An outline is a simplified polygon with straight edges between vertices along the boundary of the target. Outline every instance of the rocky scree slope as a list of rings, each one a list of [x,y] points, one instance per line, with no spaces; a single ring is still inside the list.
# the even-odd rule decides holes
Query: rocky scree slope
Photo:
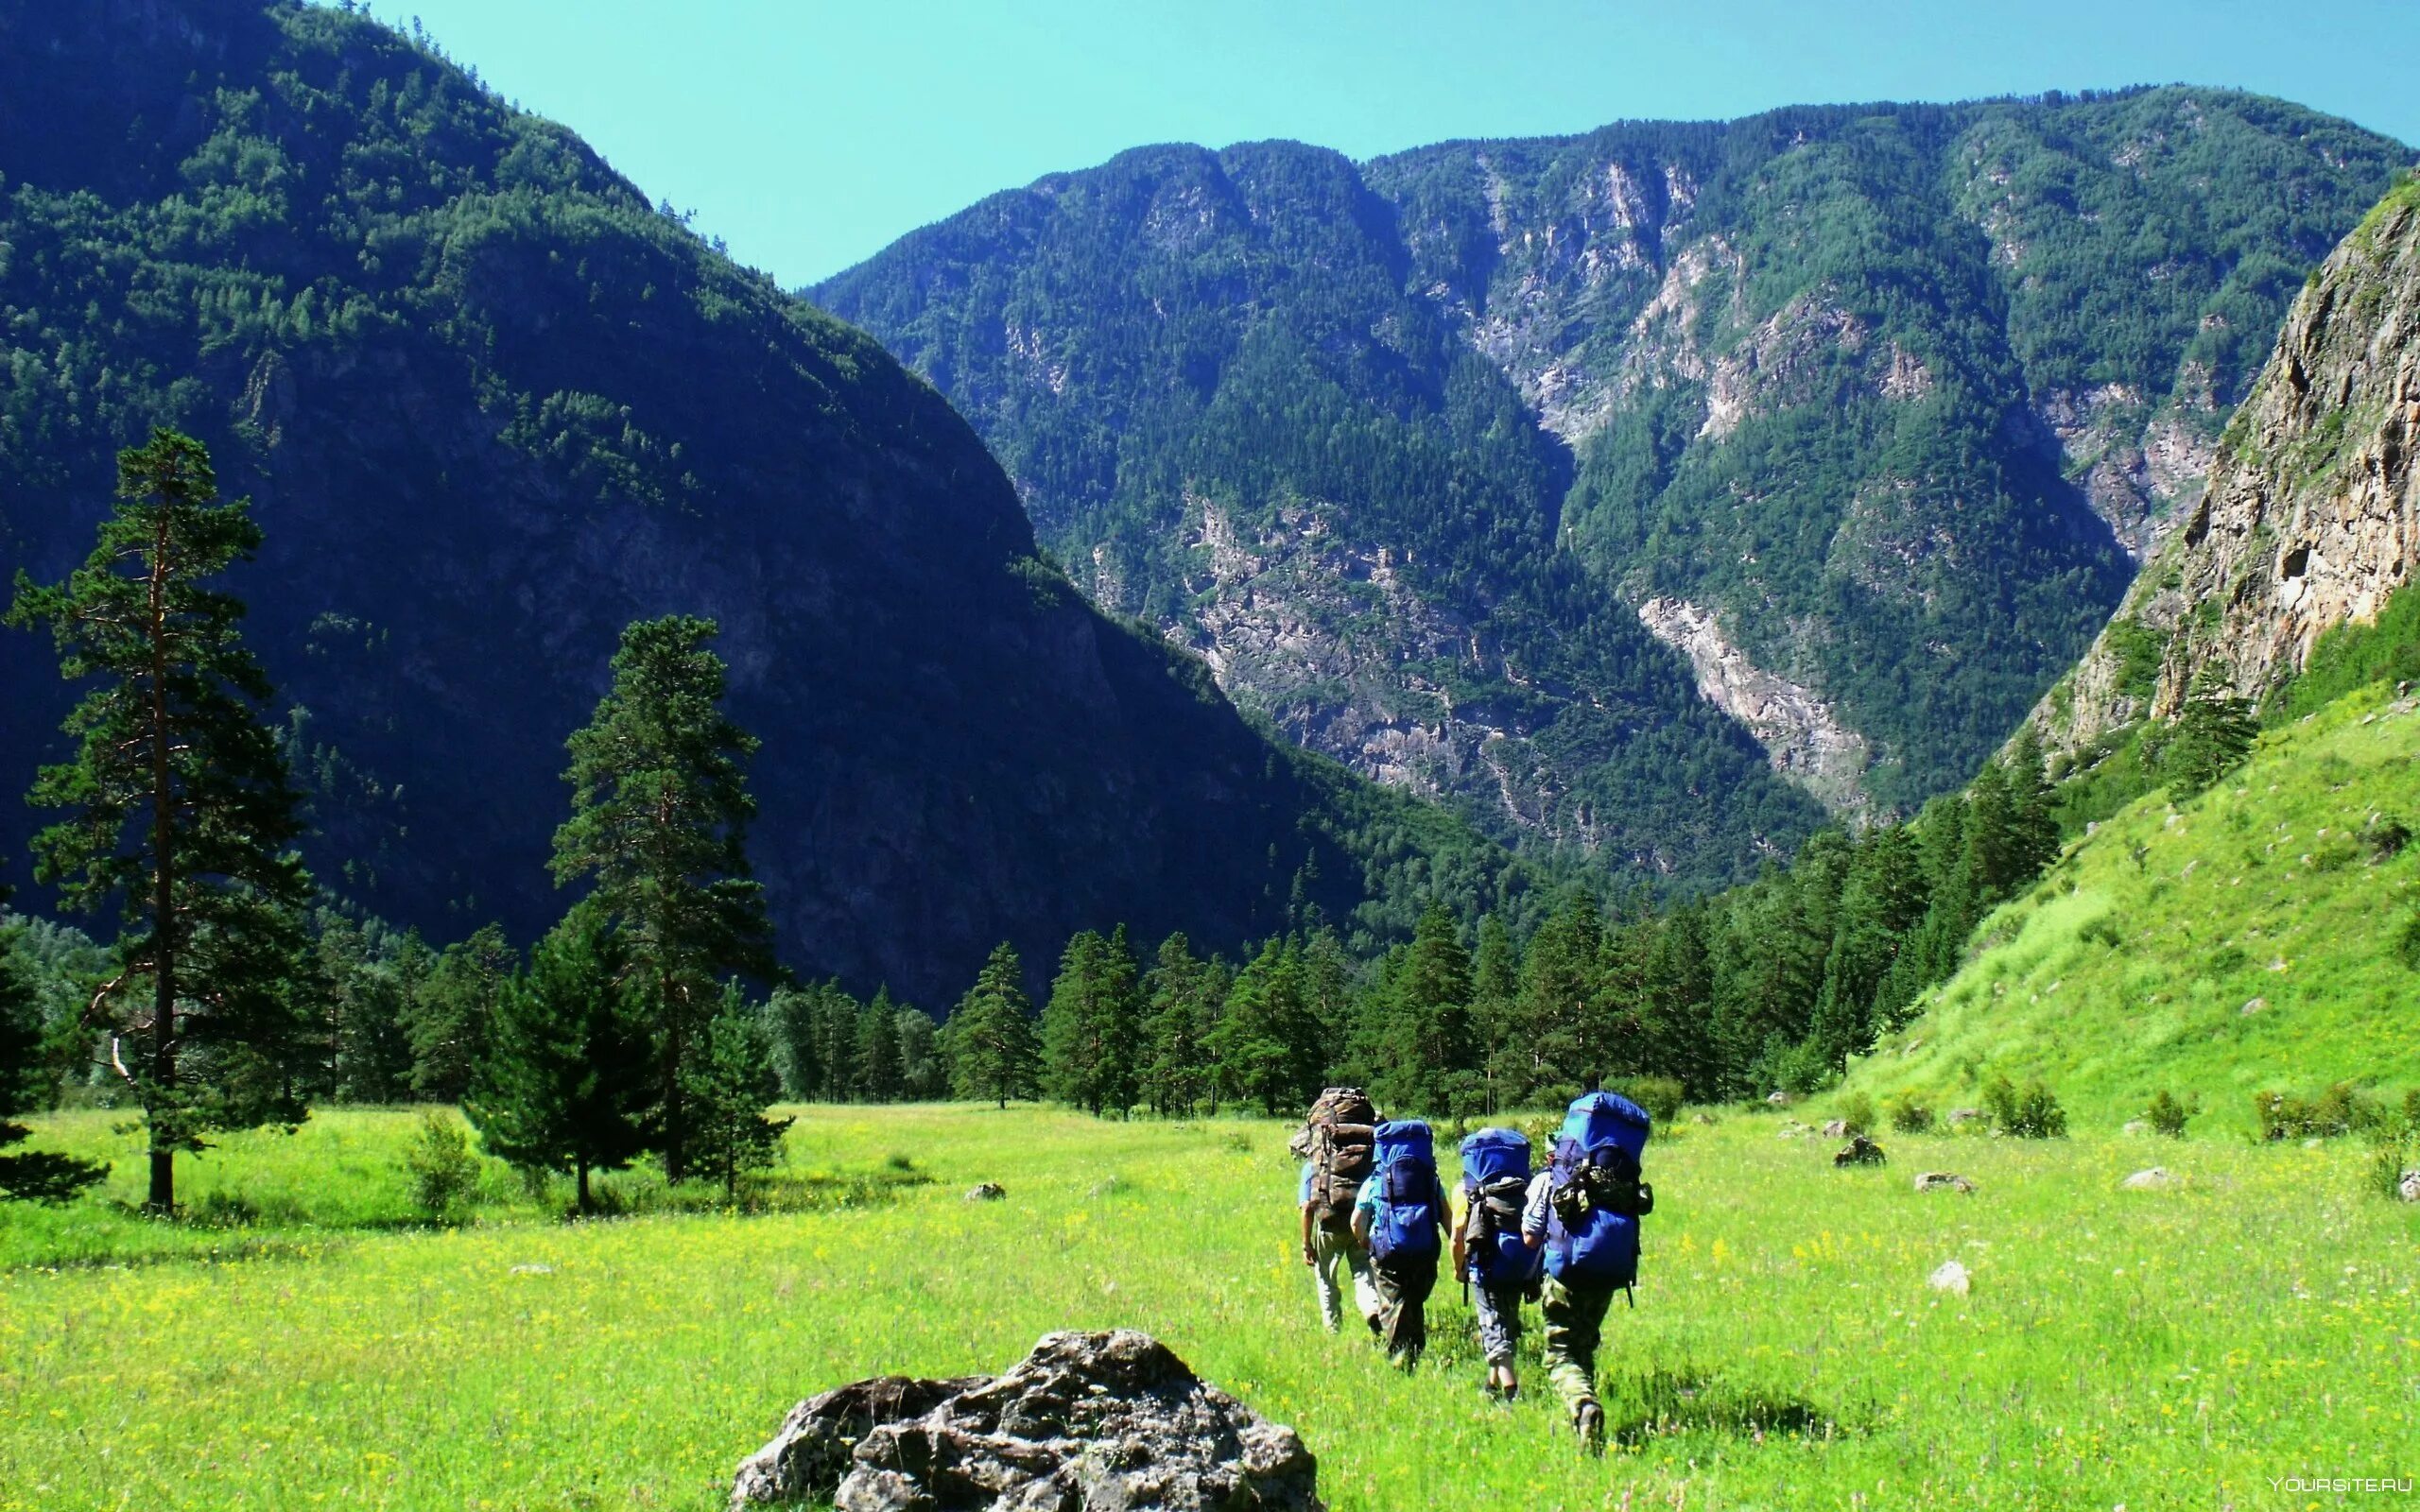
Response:
[[[2375,622],[2392,595],[2409,589],[2420,561],[2420,479],[2411,455],[2420,443],[2420,183],[2406,183],[2383,199],[2315,272],[2295,301],[2262,375],[2226,429],[2207,490],[2138,580],[2124,606],[2079,665],[2045,700],[2034,718],[2054,746],[2078,748],[2147,716],[2171,717],[2203,677],[2212,676],[2243,698],[2266,702],[2294,679],[2322,635],[2340,626]]]
[[[1009,467],[1042,538],[1095,599],[1204,651],[1238,703],[1367,774],[1452,799],[1496,830],[1700,881],[1734,877],[1824,817],[1896,812],[1960,783],[2091,639],[2167,517],[2195,501],[2216,436],[2302,277],[2373,200],[2407,150],[2342,122],[2257,96],[2183,87],[2079,99],[1789,110],[1729,124],[1628,123],[1575,138],[1441,145],[1363,164],[1296,144],[1146,148],[986,200],[812,290],[948,392]]]
[[[732,264],[664,215],[564,129],[509,108],[433,52],[363,18],[326,9],[226,0],[106,0],[66,7],[0,2],[0,575],[58,578],[88,550],[120,447],[168,422],[210,443],[227,493],[252,496],[268,547],[235,585],[254,605],[250,631],[291,706],[288,745],[315,799],[309,859],[327,882],[388,917],[450,936],[498,915],[526,936],[562,908],[544,867],[565,801],[563,739],[594,707],[618,631],[632,618],[683,610],[719,620],[738,720],[762,738],[752,850],[789,966],[945,1004],[1004,936],[1042,964],[1074,928],[1129,921],[1146,941],[1179,926],[1216,948],[1286,925],[1293,891],[1347,923],[1397,867],[1443,888],[1490,886],[1500,855],[1461,874],[1425,838],[1448,832],[1257,737],[1195,663],[1101,617],[1040,558],[1011,484],[947,403],[871,340]],[[54,727],[69,697],[46,645],[26,634],[0,648],[0,788],[21,788],[62,747]],[[18,868],[35,814],[0,804],[0,852]]]

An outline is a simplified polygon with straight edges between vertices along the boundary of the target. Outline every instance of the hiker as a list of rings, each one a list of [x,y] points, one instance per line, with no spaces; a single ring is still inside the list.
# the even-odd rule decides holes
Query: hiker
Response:
[[[1379,1321],[1380,1337],[1392,1361],[1408,1371],[1416,1366],[1426,1342],[1425,1307],[1436,1282],[1447,1202],[1436,1171],[1431,1132],[1425,1121],[1402,1120],[1378,1125],[1374,1133],[1374,1168],[1357,1199],[1352,1220],[1355,1235],[1367,1245],[1383,1309]]]
[[[1485,1389],[1490,1396],[1506,1402],[1517,1400],[1520,1391],[1514,1355],[1522,1331],[1522,1301],[1538,1299],[1543,1257],[1523,1240],[1523,1217],[1533,1180],[1530,1141],[1516,1130],[1488,1126],[1467,1136],[1460,1146],[1462,1176],[1451,1193],[1454,1273],[1469,1290],[1488,1374]]]
[[[1550,1168],[1532,1183],[1521,1224],[1527,1246],[1546,1251],[1541,1310],[1545,1330],[1544,1356],[1548,1376],[1568,1413],[1583,1453],[1601,1454],[1605,1418],[1596,1394],[1595,1366],[1605,1314],[1616,1294],[1634,1287],[1637,1272],[1640,1218],[1652,1211],[1653,1191],[1640,1177],[1640,1160],[1651,1130],[1650,1116],[1635,1104],[1617,1094],[1592,1090],[1571,1103],[1557,1137]]]
[[[1373,1168],[1373,1136],[1379,1120],[1372,1101],[1357,1088],[1326,1089],[1313,1106],[1305,1127],[1293,1141],[1293,1152],[1304,1159],[1298,1191],[1303,1261],[1314,1274],[1323,1326],[1332,1333],[1340,1329],[1343,1292],[1348,1275],[1357,1308],[1374,1337],[1379,1333],[1382,1304],[1372,1272],[1366,1245],[1355,1236],[1351,1216],[1361,1187]]]

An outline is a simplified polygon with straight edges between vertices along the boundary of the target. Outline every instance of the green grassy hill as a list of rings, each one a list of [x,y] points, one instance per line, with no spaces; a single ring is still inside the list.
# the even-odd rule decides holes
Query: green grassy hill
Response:
[[[2420,847],[2391,850],[2379,838],[2389,820],[2420,821],[2420,713],[2388,685],[2373,685],[2265,734],[2251,762],[2209,792],[2180,806],[2154,791],[2077,842],[2034,889],[1998,909],[1978,930],[1979,951],[1910,1025],[1853,1066],[1848,1085],[1880,1097],[1911,1089],[1942,1105],[1973,1102],[1991,1074],[2044,1078],[2082,1125],[2116,1124],[2138,1115],[2155,1089],[2201,1094],[2208,1109],[2201,1127],[2251,1130],[2255,1091],[2315,1091],[2341,1080],[2398,1091],[2420,1083],[2420,975],[2398,958],[2397,946],[2420,904]]]

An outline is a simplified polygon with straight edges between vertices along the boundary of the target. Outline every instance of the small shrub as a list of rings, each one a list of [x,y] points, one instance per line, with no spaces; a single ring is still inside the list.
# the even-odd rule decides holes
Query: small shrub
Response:
[[[2104,915],[2090,921],[2078,931],[2078,939],[2084,943],[2100,943],[2114,950],[2123,945],[2123,936],[2111,916]]]
[[[2393,950],[2395,958],[2408,969],[2420,972],[2420,913],[2415,913],[2405,919],[2394,939]]]
[[[2357,1132],[2378,1134],[2393,1129],[2396,1119],[2380,1102],[2362,1094],[2349,1082],[2339,1082],[2313,1098],[2269,1090],[2255,1094],[2256,1125],[2262,1140],[2273,1141],[2302,1138],[2334,1138]]]
[[[1866,1092],[1859,1091],[1847,1095],[1841,1104],[1841,1116],[1848,1135],[1854,1136],[1871,1134],[1876,1126],[1876,1111],[1873,1100]]]
[[[2154,1093],[2146,1109],[2145,1118],[2156,1133],[2170,1138],[2182,1138],[2190,1120],[2202,1111],[2202,1104],[2198,1095],[2186,1099],[2179,1099],[2164,1087]]]
[[[1983,1090],[1983,1102],[1995,1132],[2009,1137],[2037,1139],[2065,1137],[2067,1131],[2066,1115],[2051,1091],[2040,1080],[2030,1080],[2020,1089],[2003,1075],[1995,1075]]]
[[[435,1222],[448,1221],[476,1193],[481,1164],[471,1147],[468,1132],[458,1120],[432,1111],[423,1116],[419,1130],[406,1149],[403,1161],[410,1177],[414,1204]]]
[[[1886,1110],[1893,1128],[1898,1132],[1910,1134],[1927,1132],[1934,1125],[1935,1111],[1910,1092],[1903,1092],[1886,1102]]]
[[[214,1189],[182,1211],[185,1220],[199,1227],[217,1228],[239,1228],[251,1227],[259,1222],[261,1215],[258,1205],[238,1194]]]
[[[2409,1162],[2414,1152],[2414,1146],[2405,1139],[2381,1143],[2374,1148],[2363,1186],[2372,1194],[2392,1200],[2399,1199],[2402,1174],[2411,1167]]]
[[[1644,1075],[1627,1079],[1614,1088],[1635,1103],[1658,1124],[1669,1123],[1678,1117],[1684,1105],[1685,1088],[1678,1079],[1662,1076]]]
[[[2383,864],[2400,854],[2409,846],[2413,833],[2399,817],[2381,814],[2375,816],[2365,829],[2362,837],[2370,852],[2372,865]]]

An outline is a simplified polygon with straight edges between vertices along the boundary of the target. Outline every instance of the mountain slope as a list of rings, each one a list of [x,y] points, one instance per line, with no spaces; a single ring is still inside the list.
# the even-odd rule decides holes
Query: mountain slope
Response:
[[[2170,89],[2081,100],[1793,110],[1726,125],[1628,124],[1568,139],[1445,145],[1361,164],[1294,144],[1150,148],[991,198],[811,291],[949,392],[1006,462],[1040,531],[1094,597],[1203,649],[1236,700],[1369,775],[1452,797],[1504,834],[1576,844],[1651,868],[1721,881],[1804,833],[1819,815],[1900,811],[1962,781],[2098,628],[2166,512],[2194,496],[2215,433],[2298,280],[2372,201],[2403,148],[2295,107],[2221,91]]]
[[[2108,1127],[2140,1115],[2153,1091],[2198,1094],[2227,1129],[2248,1128],[2252,1091],[2273,1089],[2307,1095],[2343,1080],[2398,1089],[2420,1084],[2420,1043],[2411,1005],[2415,973],[2397,954],[2420,912],[2420,849],[2394,849],[2386,822],[2420,823],[2420,792],[2411,780],[2420,736],[2414,700],[2376,684],[2265,737],[2255,759],[2210,792],[2179,806],[2153,793],[2095,829],[2032,890],[1983,921],[1977,954],[1924,1005],[1924,1014],[1852,1067],[1850,1084],[1879,1098],[1913,1089],[1938,1108],[1974,1101],[1991,1074],[2044,1078],[2081,1118]]]
[[[2376,621],[2394,594],[2408,591],[2420,565],[2420,477],[2411,457],[2420,441],[2420,184],[2407,183],[2383,199],[2311,277],[2295,301],[2259,384],[2228,426],[2207,493],[2143,574],[2116,620],[2034,715],[2054,745],[2078,748],[2144,717],[2172,715],[2199,678],[2214,670],[2241,696],[2269,700],[2290,682],[2328,630]]]
[[[290,746],[316,791],[315,865],[338,886],[388,916],[453,935],[496,914],[527,933],[558,907],[543,866],[564,802],[562,741],[600,694],[614,636],[630,618],[681,610],[720,620],[736,716],[762,739],[753,850],[790,965],[945,1002],[1004,936],[1039,957],[1077,927],[1130,920],[1145,939],[1181,926],[1213,946],[1282,926],[1303,905],[1349,921],[1371,897],[1427,886],[1494,892],[1503,857],[1262,742],[1193,663],[1101,618],[1039,558],[1011,484],[943,400],[865,337],[729,263],[666,216],[563,129],[510,110],[438,57],[366,19],[328,9],[211,0],[6,3],[0,16],[0,572],[57,577],[88,548],[117,447],[167,421],[210,442],[228,492],[252,495],[269,546],[238,585],[254,602],[251,633],[294,710]],[[26,635],[0,653],[0,784],[28,782],[66,700],[44,646]],[[33,815],[0,805],[0,847],[18,857]]]

